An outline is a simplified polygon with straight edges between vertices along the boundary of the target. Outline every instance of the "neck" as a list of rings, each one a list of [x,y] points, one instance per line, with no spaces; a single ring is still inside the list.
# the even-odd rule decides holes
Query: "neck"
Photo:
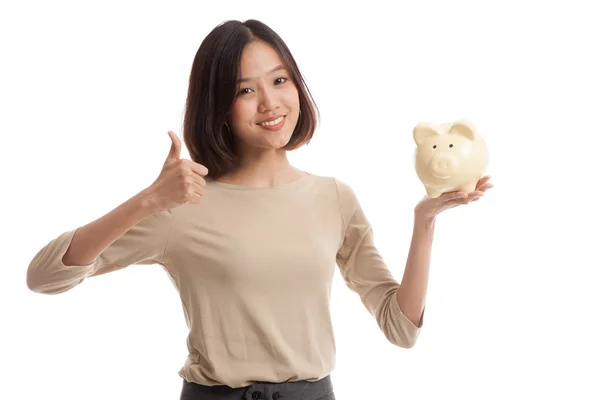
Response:
[[[278,149],[280,150],[265,152],[258,154],[247,154],[241,157],[239,165],[236,169],[222,176],[218,181],[227,183],[258,187],[271,187],[287,183],[295,180],[305,174],[291,165],[288,159],[286,150]]]

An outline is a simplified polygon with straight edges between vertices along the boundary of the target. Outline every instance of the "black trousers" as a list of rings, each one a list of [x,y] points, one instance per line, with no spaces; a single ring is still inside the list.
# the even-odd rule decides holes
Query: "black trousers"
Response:
[[[207,386],[183,380],[183,385],[180,400],[335,400],[335,397],[330,376],[328,376],[316,382],[300,381],[276,383],[262,382],[239,388],[231,388],[225,385]]]

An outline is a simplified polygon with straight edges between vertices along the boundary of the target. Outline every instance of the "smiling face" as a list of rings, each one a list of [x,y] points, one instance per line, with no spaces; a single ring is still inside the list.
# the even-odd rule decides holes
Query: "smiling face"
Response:
[[[238,88],[235,102],[228,119],[228,124],[236,139],[238,152],[260,152],[281,149],[288,143],[298,122],[300,107],[299,93],[282,59],[272,47],[261,41],[252,41],[245,48],[242,54],[240,72],[238,79]]]

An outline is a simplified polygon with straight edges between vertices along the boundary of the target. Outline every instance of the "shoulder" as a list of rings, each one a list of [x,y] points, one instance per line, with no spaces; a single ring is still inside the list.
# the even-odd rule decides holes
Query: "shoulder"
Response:
[[[320,186],[326,187],[330,189],[335,191],[336,195],[340,200],[341,202],[352,201],[356,200],[356,194],[352,187],[348,182],[333,176],[323,175],[319,175],[311,173],[312,178],[315,183]]]
[[[340,204],[343,209],[354,209],[358,203],[358,199],[355,190],[349,182],[339,178],[335,177],[330,177],[332,183],[335,187]]]
[[[312,174],[315,181],[320,185],[327,188],[335,199],[343,220],[343,221],[347,221],[355,212],[360,207],[358,198],[355,191],[350,183],[334,176],[330,176],[316,175]]]

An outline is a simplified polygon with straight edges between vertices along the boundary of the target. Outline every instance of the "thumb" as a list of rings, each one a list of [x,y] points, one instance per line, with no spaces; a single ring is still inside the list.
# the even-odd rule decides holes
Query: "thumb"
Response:
[[[180,159],[181,147],[181,142],[177,135],[171,131],[168,131],[169,137],[171,138],[172,144],[169,153],[165,162],[166,163],[170,161],[175,161]]]

